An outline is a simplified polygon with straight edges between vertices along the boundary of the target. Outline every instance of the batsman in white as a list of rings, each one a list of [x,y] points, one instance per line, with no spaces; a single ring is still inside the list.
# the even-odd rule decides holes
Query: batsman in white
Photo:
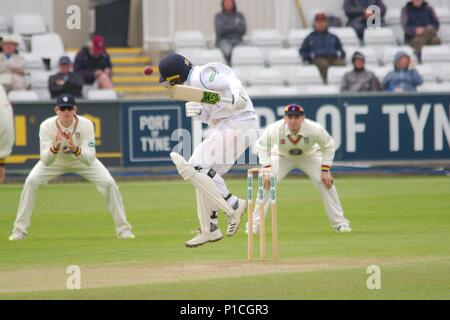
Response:
[[[192,239],[184,244],[188,247],[196,247],[206,243],[220,240],[223,236],[218,226],[217,213],[219,208],[226,213],[228,221],[227,235],[231,236],[237,231],[246,208],[246,202],[230,193],[222,176],[230,169],[245,150],[257,140],[258,123],[252,102],[243,87],[240,81],[228,66],[218,63],[210,63],[199,66],[194,66],[184,57],[174,53],[170,53],[162,59],[159,65],[159,70],[161,74],[160,82],[166,82],[170,85],[183,84],[194,87],[217,91],[223,97],[232,97],[232,103],[219,102],[215,104],[208,104],[193,102],[186,102],[186,113],[188,117],[197,117],[203,122],[209,124],[212,129],[208,137],[196,147],[188,162],[180,155],[176,153],[171,154],[172,159],[182,177],[193,184],[196,189],[197,211],[200,224],[200,232]]]
[[[121,195],[118,187],[109,172],[96,157],[94,129],[93,123],[89,120],[76,114],[77,110],[75,99],[69,95],[62,95],[57,100],[55,109],[56,115],[47,119],[41,124],[39,133],[40,143],[40,160],[29,173],[24,185],[17,214],[12,233],[9,240],[13,241],[26,239],[36,196],[37,190],[54,178],[66,173],[77,173],[96,185],[98,191],[104,195],[109,209],[112,214],[119,239],[127,239],[134,238],[131,227],[127,220]]]
[[[330,225],[338,232],[351,232],[349,221],[345,218],[336,188],[333,183],[333,178],[330,172],[335,152],[335,142],[321,124],[305,118],[303,107],[295,104],[287,105],[284,111],[284,118],[268,126],[258,140],[256,144],[260,164],[265,167],[272,167],[277,183],[281,183],[290,171],[296,168],[300,169],[310,178],[314,185],[320,192]],[[259,229],[259,203],[254,207],[253,232],[257,233]],[[269,192],[265,192],[264,199],[266,217],[270,206]],[[264,176],[264,184],[266,191],[270,184],[269,176]]]
[[[14,142],[14,137],[13,112],[12,107],[9,101],[6,93],[2,85],[0,85],[0,184],[4,182],[5,176],[5,160],[11,153]]]

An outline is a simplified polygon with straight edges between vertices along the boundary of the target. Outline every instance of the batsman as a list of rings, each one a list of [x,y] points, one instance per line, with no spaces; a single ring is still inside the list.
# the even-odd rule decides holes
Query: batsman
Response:
[[[219,208],[226,213],[228,221],[227,235],[232,236],[238,228],[246,208],[246,201],[237,197],[230,192],[222,176],[230,169],[245,150],[256,141],[259,127],[252,102],[242,86],[240,81],[229,66],[218,63],[210,63],[199,66],[193,66],[188,59],[175,53],[170,53],[161,60],[159,66],[161,76],[160,81],[166,83],[171,86],[184,84],[189,86],[216,91],[232,103],[219,101],[215,104],[192,102],[186,102],[186,116],[191,117],[197,117],[201,121],[209,124],[211,131],[207,138],[196,147],[188,162],[179,153],[171,153],[172,160],[181,176],[195,187],[196,191],[197,212],[200,224],[200,232],[192,239],[184,243],[188,247],[195,247],[222,239],[223,235],[218,227],[217,213]]]
[[[335,151],[335,143],[333,139],[321,124],[305,118],[305,113],[301,105],[291,104],[284,108],[284,118],[268,126],[256,143],[256,147],[260,164],[265,167],[271,167],[275,175],[276,182],[280,183],[292,170],[298,168],[306,174],[320,193],[328,218],[329,223],[336,232],[351,232],[349,221],[345,218],[337,190],[334,184],[331,169]],[[253,233],[259,232],[260,221],[258,212],[260,204],[257,204],[254,209],[253,217]],[[265,192],[264,196],[265,214],[267,216],[270,204],[269,192]],[[264,184],[266,191],[270,185],[269,176],[265,176]]]

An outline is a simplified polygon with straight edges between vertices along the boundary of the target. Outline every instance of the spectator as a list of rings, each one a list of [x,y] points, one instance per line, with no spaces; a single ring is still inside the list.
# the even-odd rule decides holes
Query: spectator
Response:
[[[61,95],[68,94],[77,97],[81,97],[82,95],[83,80],[80,74],[75,73],[71,71],[71,61],[68,56],[64,56],[59,59],[59,72],[49,78],[49,89],[52,98],[56,98]]]
[[[228,64],[231,64],[231,56],[233,48],[243,42],[243,36],[246,32],[246,24],[245,17],[241,13],[237,11],[235,0],[222,0],[222,12],[216,14],[215,19],[216,41],[216,45],[223,53]]]
[[[334,65],[345,65],[345,54],[341,42],[337,36],[328,32],[328,26],[326,14],[322,12],[316,14],[314,21],[314,31],[307,36],[302,45],[299,51],[304,62],[317,65],[319,69],[324,82],[326,83],[328,67]]]
[[[404,52],[398,52],[395,57],[394,66],[394,70],[387,74],[383,81],[383,90],[391,92],[413,92],[417,91],[416,87],[422,84],[423,80],[419,73],[414,69],[409,56]]]
[[[380,91],[381,88],[380,83],[374,73],[365,69],[365,56],[361,52],[357,51],[352,55],[352,63],[355,68],[351,71],[347,72],[344,76],[341,85],[341,92],[361,92],[376,91]]]
[[[17,54],[17,47],[19,43],[15,36],[11,35],[7,35],[3,37],[2,48],[3,51],[0,55],[0,84],[2,84],[7,92],[14,90],[22,90],[26,89],[25,72],[25,62],[24,58]]]
[[[373,11],[367,10],[369,6],[374,5],[378,6],[380,8],[381,20],[381,25],[384,25],[384,17],[386,13],[386,7],[382,0],[345,0],[344,5],[344,9],[345,13],[348,18],[348,22],[347,25],[353,27],[355,30],[359,39],[363,40],[364,31],[367,26],[367,19],[375,13]]]
[[[113,84],[111,79],[112,73],[112,67],[110,58],[105,48],[105,40],[103,36],[98,35],[94,35],[89,43],[87,47],[83,47],[78,53],[75,59],[74,72],[81,74],[84,84],[92,85],[95,81],[100,89],[113,89]]]
[[[405,34],[405,42],[415,49],[417,55],[420,57],[421,48],[425,45],[431,45],[440,44],[440,40],[437,34],[440,24],[437,16],[433,8],[428,3],[421,0],[413,0],[408,2],[402,10],[401,21]]]

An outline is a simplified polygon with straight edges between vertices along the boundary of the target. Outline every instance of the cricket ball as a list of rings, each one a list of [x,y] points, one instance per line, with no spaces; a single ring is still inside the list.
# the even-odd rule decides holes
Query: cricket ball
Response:
[[[147,75],[151,75],[153,72],[153,68],[149,66],[147,66],[144,70],[144,74]]]

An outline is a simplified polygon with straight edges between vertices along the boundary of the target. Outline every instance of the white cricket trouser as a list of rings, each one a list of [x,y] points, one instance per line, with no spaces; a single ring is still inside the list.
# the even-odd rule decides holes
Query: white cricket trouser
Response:
[[[344,216],[344,214],[336,187],[334,185],[328,190],[321,181],[321,158],[320,153],[300,160],[294,161],[275,155],[271,156],[271,161],[277,184],[280,184],[283,179],[287,176],[290,171],[297,168],[303,171],[311,180],[316,188],[320,191],[322,199],[328,218],[330,224],[334,229],[343,223],[350,223]],[[259,226],[259,203],[257,202],[253,214],[253,224],[257,229]],[[270,207],[270,203],[269,192],[264,192],[265,215],[267,218],[268,211]]]
[[[217,123],[210,135],[196,147],[188,163],[195,167],[199,166],[206,175],[212,168],[216,173],[213,179],[221,195],[224,197],[230,194],[225,181],[222,176],[230,170],[234,164],[245,151],[248,148],[257,140],[258,136],[259,125],[256,118],[242,120],[238,118],[236,119],[225,119]],[[210,215],[212,211],[217,211],[217,206],[213,204],[205,214]]]
[[[19,230],[25,233],[30,225],[31,217],[35,202],[36,193],[40,186],[44,185],[53,179],[65,173],[76,173],[82,176],[97,187],[97,190],[105,197],[109,211],[111,212],[115,223],[116,232],[119,233],[126,229],[130,229],[131,225],[127,221],[124,207],[121,195],[119,189],[110,173],[97,158],[91,166],[70,168],[59,166],[52,166],[46,167],[39,161],[34,167],[26,179],[21,196],[16,219],[14,225],[14,230]]]

